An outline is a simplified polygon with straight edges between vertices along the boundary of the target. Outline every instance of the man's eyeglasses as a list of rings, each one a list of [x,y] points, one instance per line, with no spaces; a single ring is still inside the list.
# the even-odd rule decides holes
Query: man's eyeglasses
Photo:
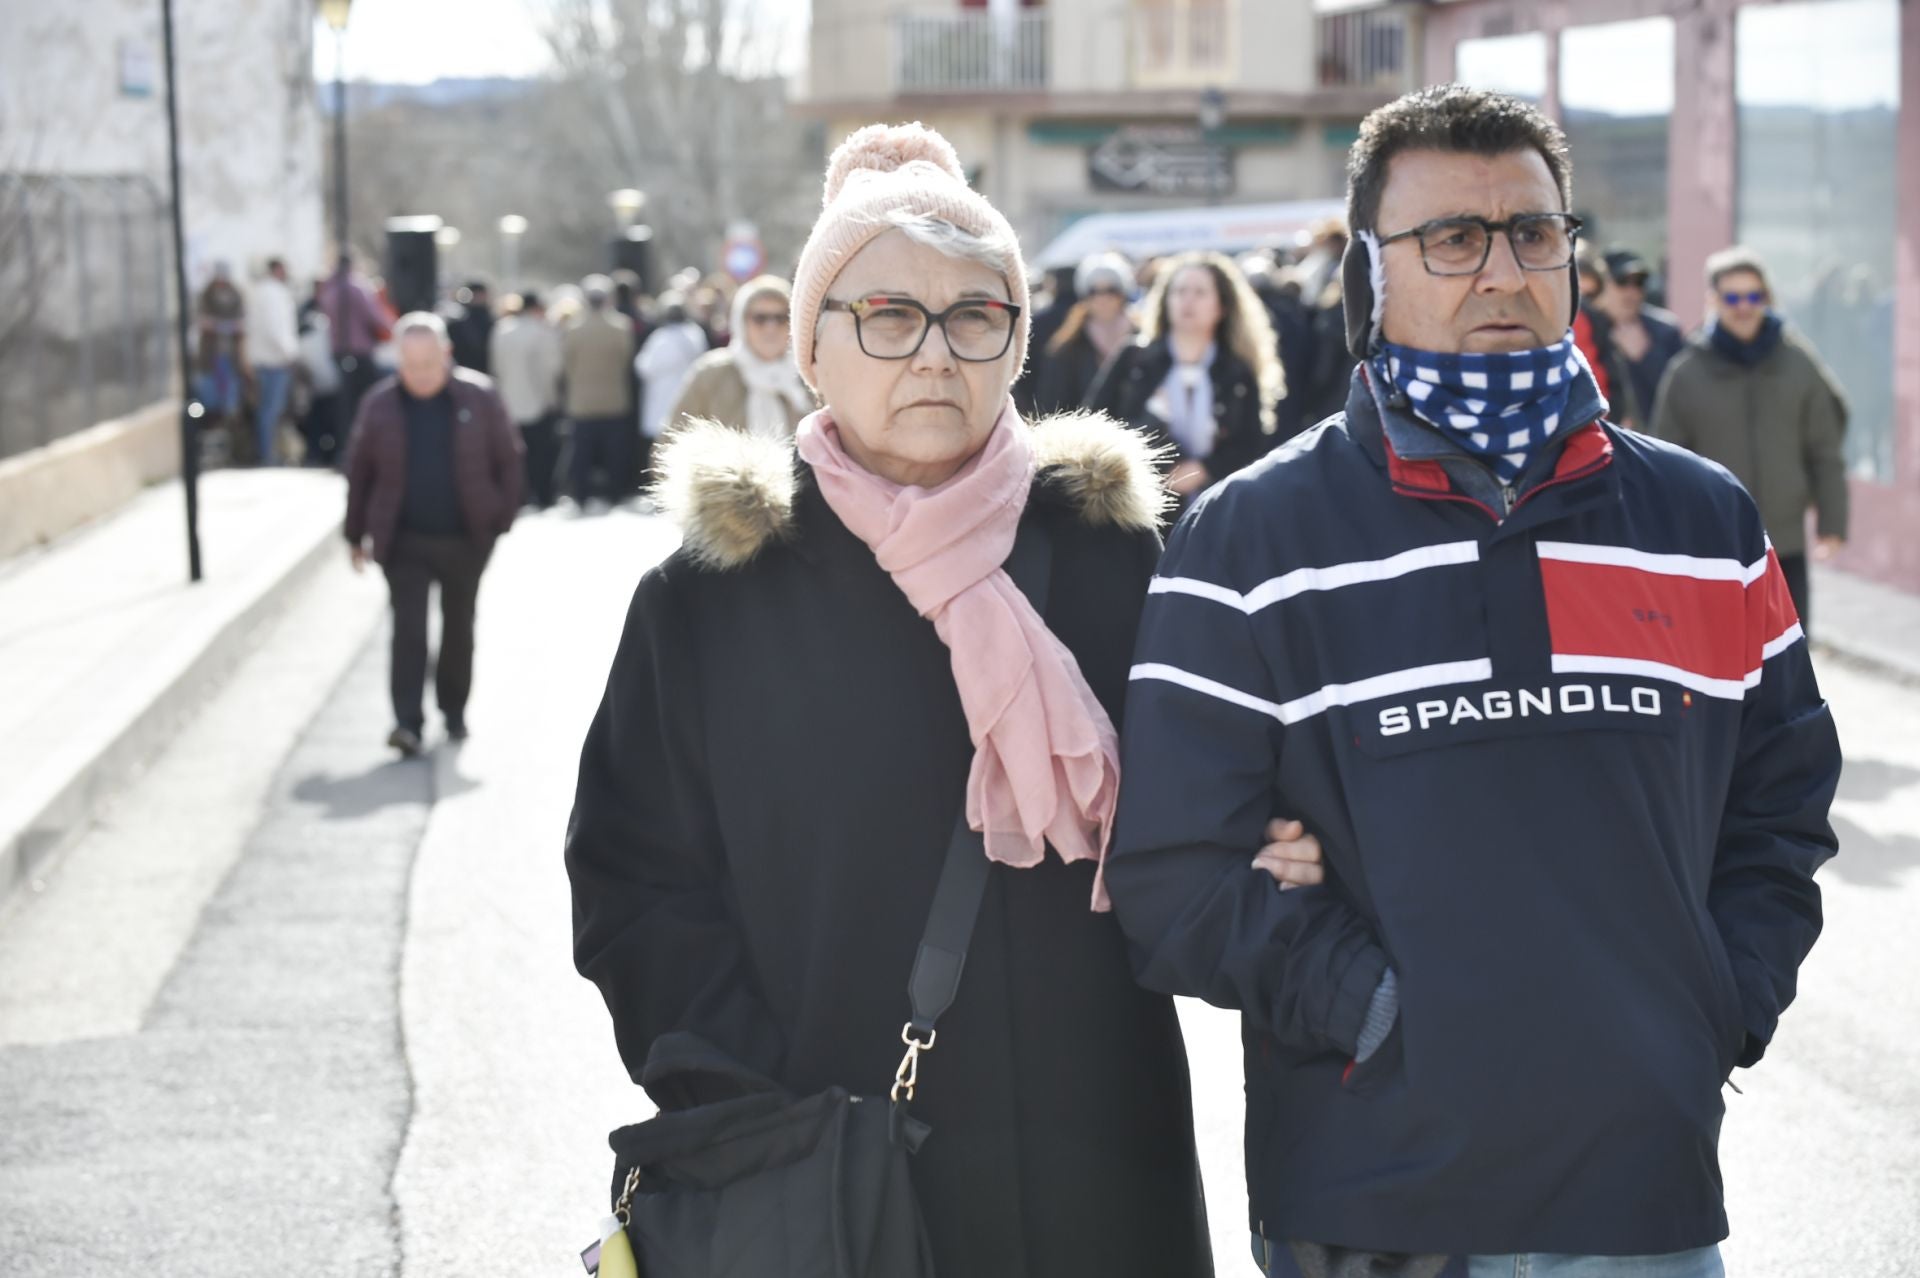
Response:
[[[762,327],[787,326],[790,322],[790,315],[785,312],[776,313],[768,312],[751,313],[746,317],[749,323]]]
[[[863,353],[881,360],[909,359],[921,349],[932,326],[941,327],[950,351],[959,361],[984,363],[997,360],[1009,350],[1021,307],[991,299],[962,300],[936,314],[914,298],[887,295],[875,295],[849,302],[827,299],[822,304],[823,311],[852,314],[857,340]]]
[[[1499,223],[1476,217],[1442,218],[1381,238],[1381,246],[1412,237],[1418,239],[1425,269],[1436,276],[1471,276],[1483,271],[1489,258],[1495,232],[1504,232],[1522,269],[1534,271],[1565,269],[1573,259],[1577,237],[1584,223],[1577,217],[1562,213],[1523,214]]]
[[[1726,306],[1735,307],[1743,305],[1758,306],[1765,304],[1769,298],[1765,291],[1750,291],[1748,292],[1723,292],[1720,297]]]

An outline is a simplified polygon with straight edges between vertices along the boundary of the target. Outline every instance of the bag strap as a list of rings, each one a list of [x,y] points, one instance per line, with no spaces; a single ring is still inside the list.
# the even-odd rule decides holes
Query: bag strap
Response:
[[[919,1053],[933,1049],[936,1038],[936,1023],[955,999],[990,870],[982,834],[970,829],[964,799],[948,847],[908,986],[911,1015],[901,1034],[908,1049],[897,1071],[891,1097],[896,1103],[914,1098]],[[1050,536],[1039,518],[1023,520],[1004,568],[1038,613],[1044,614],[1049,595],[1052,561]]]

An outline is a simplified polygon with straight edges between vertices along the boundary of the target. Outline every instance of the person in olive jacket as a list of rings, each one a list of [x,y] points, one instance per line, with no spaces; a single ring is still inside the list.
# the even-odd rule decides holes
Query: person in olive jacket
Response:
[[[1086,394],[1084,406],[1115,417],[1147,433],[1174,460],[1166,483],[1184,504],[1216,481],[1261,458],[1277,444],[1277,408],[1287,389],[1269,315],[1235,264],[1218,253],[1181,254],[1164,264],[1143,306],[1139,341],[1118,351]]]
[[[1764,264],[1749,250],[1736,246],[1708,258],[1707,273],[1713,318],[1672,361],[1660,385],[1651,433],[1724,465],[1741,481],[1758,505],[1803,626],[1812,633],[1805,518],[1810,507],[1816,514],[1815,558],[1826,559],[1843,547],[1848,532],[1849,496],[1842,445],[1848,410],[1838,383],[1805,339],[1775,312]]]

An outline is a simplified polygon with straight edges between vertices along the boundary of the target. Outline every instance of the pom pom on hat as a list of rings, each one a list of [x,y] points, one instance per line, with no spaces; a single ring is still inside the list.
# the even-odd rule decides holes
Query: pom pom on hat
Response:
[[[954,147],[941,135],[918,122],[901,125],[872,124],[849,135],[833,153],[826,174],[823,196],[823,206],[832,204],[855,173],[890,173],[914,163],[930,165],[962,185],[966,184],[964,168]]]

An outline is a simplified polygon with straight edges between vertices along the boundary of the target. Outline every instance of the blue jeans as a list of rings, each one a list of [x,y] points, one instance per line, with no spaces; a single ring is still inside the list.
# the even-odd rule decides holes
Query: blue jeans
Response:
[[[1724,1278],[1725,1272],[1717,1245],[1692,1251],[1662,1255],[1620,1257],[1543,1254],[1470,1257],[1468,1272],[1471,1278]]]
[[[275,465],[278,427],[286,408],[292,380],[291,366],[256,366],[255,373],[258,394],[257,419],[256,424],[259,465]]]

